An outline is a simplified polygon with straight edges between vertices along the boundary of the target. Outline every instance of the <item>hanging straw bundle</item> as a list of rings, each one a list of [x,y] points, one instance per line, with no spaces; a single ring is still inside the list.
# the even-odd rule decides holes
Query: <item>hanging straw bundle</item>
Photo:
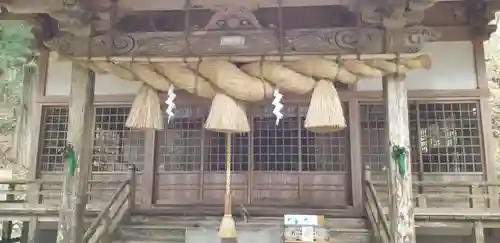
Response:
[[[159,130],[164,129],[163,117],[163,113],[160,107],[160,102],[157,91],[147,84],[143,84],[140,88],[135,98],[130,111],[128,117],[126,121],[126,127],[132,128],[143,129],[155,129]]]
[[[344,129],[346,126],[342,105],[338,96],[338,94],[332,82],[321,80],[317,82],[312,95],[305,121],[305,128],[313,132],[321,133],[334,132]]]
[[[169,79],[176,87],[183,89],[192,94],[210,99],[211,99],[215,96],[216,92],[212,84],[205,79],[205,78],[198,75],[187,67],[184,63],[156,63],[155,67],[158,72]]]
[[[263,77],[270,82],[275,84],[277,87],[281,88],[286,91],[299,94],[305,94],[309,92],[313,89],[316,82],[313,78],[307,77],[281,65],[280,63],[271,61],[265,61],[261,62],[256,62],[245,65],[239,68],[248,74],[254,77],[259,78]]]
[[[304,58],[297,61],[287,63],[286,66],[291,69],[305,75],[310,76],[317,78],[324,79],[335,80],[338,73],[338,64],[333,61],[328,60],[321,58]]]
[[[240,102],[229,96],[223,93],[217,93],[213,99],[209,113],[209,114],[206,120],[205,127],[207,130],[219,132],[250,132],[250,127],[246,113],[246,109],[244,105]]]
[[[247,101],[257,101],[272,97],[273,89],[270,84],[262,80],[249,76],[233,64],[227,61],[221,60],[206,60],[199,63],[197,71],[215,85],[224,91],[229,95],[237,99]]]

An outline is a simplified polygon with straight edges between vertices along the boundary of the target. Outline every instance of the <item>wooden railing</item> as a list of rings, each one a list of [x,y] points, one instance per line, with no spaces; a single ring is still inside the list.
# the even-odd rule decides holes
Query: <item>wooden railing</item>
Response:
[[[99,214],[84,234],[82,242],[87,243],[108,242],[110,238],[120,223],[129,216],[135,205],[135,191],[136,177],[135,173],[136,169],[134,165],[129,168],[130,178],[121,184],[117,191],[115,192],[106,206]]]
[[[414,196],[417,208],[429,208],[429,201],[434,199],[439,200],[463,202],[467,201],[466,205],[470,208],[499,208],[499,193],[500,183],[480,182],[464,182],[460,181],[448,182],[418,181],[413,181],[413,189],[418,189]],[[440,192],[429,192],[428,189],[434,189],[434,191],[440,190]]]
[[[412,181],[414,203],[415,207],[421,209],[444,208],[467,209],[475,209],[479,210],[490,209],[500,209],[500,183],[496,183],[480,181]],[[372,179],[371,183],[378,191],[380,193],[387,196],[387,190],[388,184],[384,181],[373,181]],[[387,202],[382,204],[387,207]]]
[[[20,215],[27,216],[52,216],[57,217],[59,210],[59,206],[55,205],[48,205],[44,204],[44,197],[56,198],[61,196],[61,190],[44,190],[42,186],[62,186],[62,181],[26,180],[0,180],[0,185],[7,185],[4,190],[0,186],[0,195],[6,195],[5,200],[0,200],[0,214],[13,214],[8,216],[4,215],[8,218]],[[96,242],[112,233],[120,221],[124,219],[133,210],[135,202],[135,185],[136,183],[135,166],[129,167],[129,178],[124,181],[91,181],[88,182],[90,186],[104,183],[108,186],[112,184],[120,183],[120,185],[111,198],[108,204],[102,210],[85,233],[84,242]],[[11,242],[16,239],[10,237],[12,230],[12,221],[1,221],[3,228],[2,237],[0,243]],[[89,197],[93,197],[94,193],[100,195],[100,190],[88,193]],[[51,202],[55,202],[52,198]]]
[[[41,212],[35,208],[24,205],[32,200],[36,205],[40,202],[42,195],[39,189],[42,183],[51,183],[49,182],[43,182],[39,180],[0,180],[0,195],[3,195],[4,199],[0,201],[0,210],[2,210],[1,215],[5,216],[5,212],[17,212],[21,210],[25,211],[27,214]],[[20,242],[20,238],[16,237],[12,238],[13,228],[13,221],[11,220],[0,219],[2,226],[2,230],[0,243],[9,243]],[[34,193],[27,193],[32,191]],[[31,198],[27,197],[31,195]]]
[[[62,181],[58,180],[39,180],[0,180],[0,186],[5,185],[4,187],[0,187],[0,195],[6,195],[5,199],[0,201],[0,211],[11,210],[18,212],[21,209],[25,215],[31,214],[36,215],[42,213],[43,210],[48,214],[53,213],[53,208],[57,213],[60,203]],[[90,198],[96,197],[100,200],[89,199],[92,204],[94,200],[97,204],[103,201],[101,199],[106,193],[107,195],[110,189],[114,191],[114,185],[121,185],[125,180],[110,180],[106,181],[100,180],[89,180],[88,183],[91,190],[87,193]],[[105,185],[106,188],[92,188],[99,185]],[[22,204],[30,203],[30,207]]]
[[[374,185],[371,181],[371,174],[369,169],[365,169],[364,178],[364,188],[365,208],[370,224],[371,224],[374,236],[378,239],[379,243],[390,243],[392,237],[390,231],[388,219],[385,213],[380,201],[377,197],[376,190]]]

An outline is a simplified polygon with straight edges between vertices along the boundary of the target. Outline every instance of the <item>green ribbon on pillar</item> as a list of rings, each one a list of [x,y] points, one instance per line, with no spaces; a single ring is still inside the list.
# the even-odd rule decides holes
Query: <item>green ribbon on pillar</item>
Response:
[[[68,164],[68,170],[67,172],[69,176],[74,176],[75,171],[76,167],[76,154],[71,144],[68,144],[65,150],[65,158]]]
[[[392,158],[397,162],[399,170],[400,175],[403,177],[405,177],[406,173],[406,157],[408,153],[408,151],[406,147],[398,145],[393,145],[392,148]]]

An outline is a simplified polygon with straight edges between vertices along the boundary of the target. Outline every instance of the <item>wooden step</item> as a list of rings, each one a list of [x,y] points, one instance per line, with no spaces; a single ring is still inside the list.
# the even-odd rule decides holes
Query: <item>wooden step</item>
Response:
[[[119,239],[121,240],[114,240],[113,243],[180,243],[180,241],[175,241],[169,242],[171,241],[155,240],[123,240]],[[184,241],[181,242],[184,243]]]
[[[163,229],[159,228],[155,229],[139,227],[133,227],[123,226],[118,229],[116,233],[115,238],[120,240],[135,241],[142,241],[147,242],[151,241],[170,242],[185,242],[185,230],[181,229]]]
[[[131,225],[156,225],[154,226],[169,228],[173,226],[175,227],[194,228],[204,228],[208,229],[211,228],[215,229],[219,227],[221,217],[184,217],[162,216],[133,216],[131,220]],[[244,222],[242,218],[234,217],[237,227],[246,228],[253,228],[256,226],[264,227],[268,226],[283,225],[283,218],[277,217],[263,217],[249,218],[248,222]],[[325,228],[367,228],[366,220],[362,218],[325,218]]]
[[[154,243],[160,242],[167,243],[196,243],[200,242],[207,243],[220,243],[217,233],[221,218],[219,217],[180,217],[158,216],[133,216],[130,223],[121,226],[117,231],[115,243],[133,243],[137,242]],[[281,242],[281,235],[283,224],[283,218],[274,217],[272,218],[258,217],[260,218],[250,218],[249,222],[244,222],[241,220],[237,220],[238,243],[270,243]],[[369,243],[371,239],[371,233],[366,226],[366,220],[362,218],[329,218],[325,220],[325,226],[328,230],[331,237],[331,242],[346,243]]]

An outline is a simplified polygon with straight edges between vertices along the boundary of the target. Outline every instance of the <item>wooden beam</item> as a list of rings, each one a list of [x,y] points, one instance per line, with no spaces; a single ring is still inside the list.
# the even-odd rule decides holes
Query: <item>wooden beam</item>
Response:
[[[355,55],[359,52],[366,54],[384,54],[384,32],[378,28],[363,28],[359,30],[354,27],[339,27],[335,28],[295,29],[284,31],[283,38],[276,36],[276,30],[267,28],[252,30],[226,30],[192,31],[187,37],[185,32],[146,32],[122,33],[111,38],[107,35],[97,36],[91,39],[91,57],[102,57],[105,61],[108,56],[132,57],[179,57],[182,61],[182,57],[191,56],[197,57],[205,55],[251,55],[255,56],[270,55],[302,55],[306,54],[313,55]],[[412,26],[403,29],[405,41],[399,43],[398,47],[402,53],[417,53],[422,49],[425,43],[436,41],[441,38],[441,34],[433,28],[418,26]],[[89,54],[87,49],[80,47],[89,45],[89,39],[67,34],[45,42],[46,46],[65,56],[87,58]],[[239,36],[244,38],[244,44],[226,45],[221,45],[221,39],[227,36]],[[446,34],[454,30],[447,27]],[[285,46],[280,54],[280,45]],[[358,40],[355,45],[351,40]],[[457,36],[464,36],[461,32]]]
[[[69,104],[68,142],[74,149],[76,160],[76,169],[73,177],[68,172],[66,176],[64,188],[72,193],[63,194],[63,204],[61,207],[58,237],[57,243],[80,243],[84,232],[85,227],[83,217],[88,199],[88,182],[91,173],[93,136],[94,100],[95,74],[87,69],[75,63],[72,66],[70,99]],[[71,200],[67,198],[70,194]]]
[[[15,1],[2,0],[0,3],[4,3],[11,12],[22,13],[44,13],[63,10],[62,1],[34,0],[13,0]],[[183,10],[186,5],[186,0],[171,0],[167,1],[159,0],[120,0],[118,2],[120,9],[125,9],[129,11],[167,10]],[[349,5],[350,1],[340,0],[311,0],[307,1],[297,0],[283,0],[283,6],[288,7],[320,6],[333,5]],[[268,8],[277,6],[277,0],[252,0],[239,3],[239,5],[251,8],[258,7]],[[89,7],[93,10],[105,10],[110,4],[110,0],[88,0]],[[199,8],[210,8],[214,6],[213,0],[191,0],[191,3]],[[222,1],[218,0],[216,4],[230,4],[235,3],[232,1]]]

